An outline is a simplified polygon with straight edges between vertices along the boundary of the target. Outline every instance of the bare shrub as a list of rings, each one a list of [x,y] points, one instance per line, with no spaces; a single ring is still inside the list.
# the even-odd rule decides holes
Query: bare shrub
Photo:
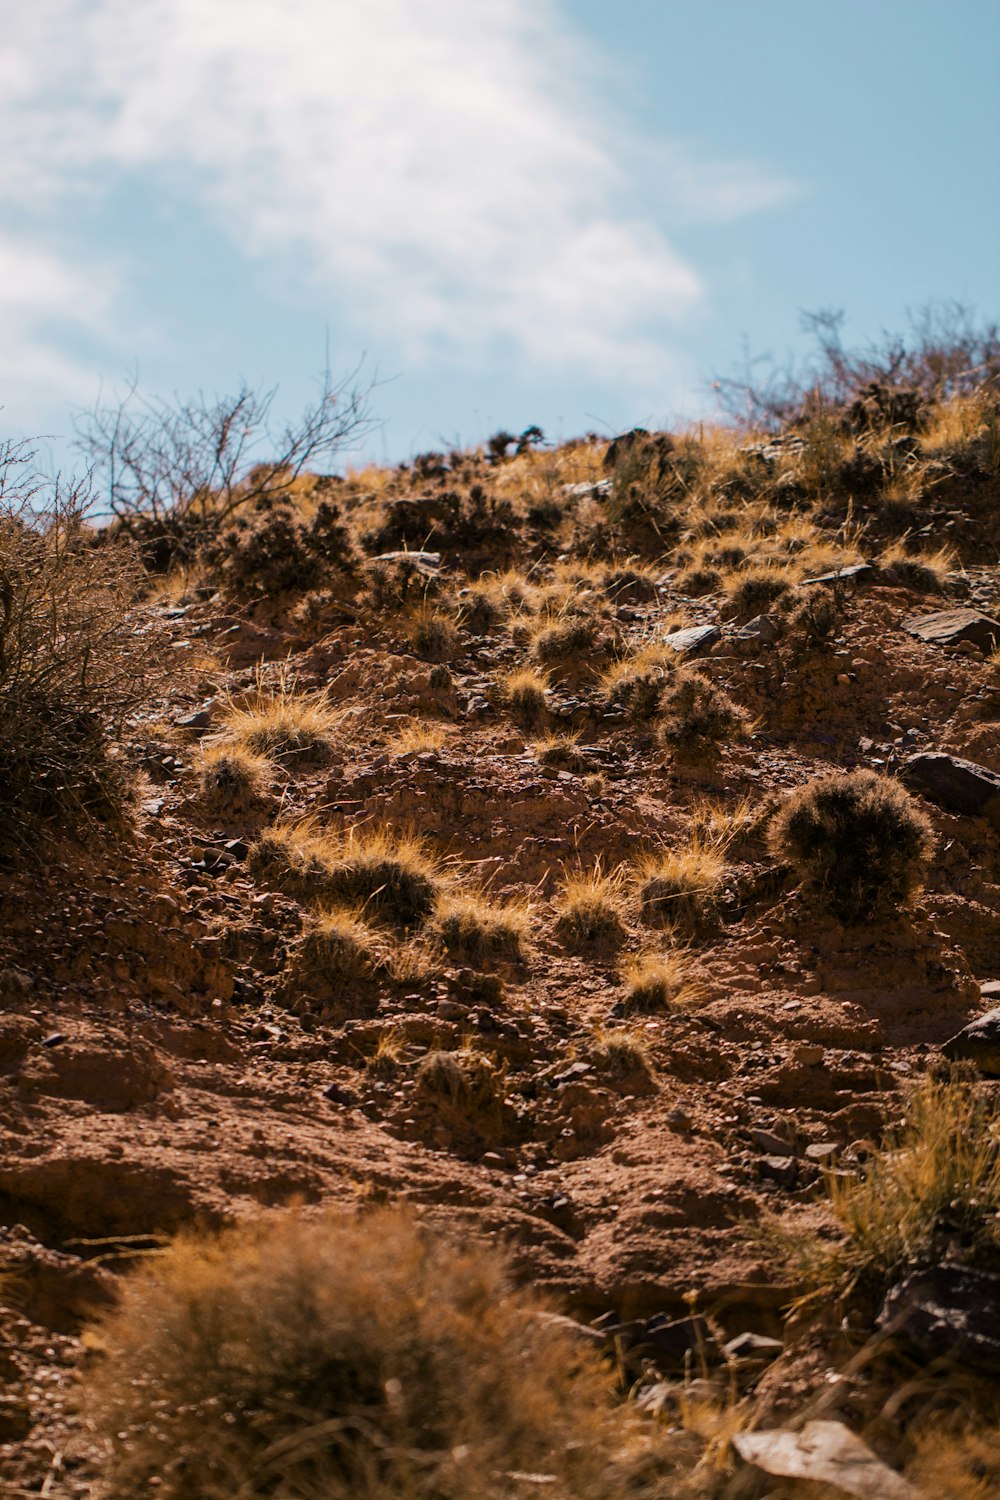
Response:
[[[513,1493],[515,1475],[545,1473],[556,1500],[591,1500],[622,1492],[609,1473],[613,1438],[605,1372],[553,1319],[542,1318],[531,1298],[512,1289],[505,1263],[485,1246],[435,1239],[399,1211],[381,1211],[357,1220],[328,1216],[309,1222],[289,1215],[227,1231],[216,1238],[185,1237],[127,1279],[117,1307],[100,1323],[94,1338],[105,1355],[88,1371],[86,1397],[94,1429],[110,1455],[108,1494],[114,1500],[155,1492],[166,1500],[216,1500],[236,1494],[302,1500],[321,1494],[331,1500],[388,1500],[392,1497],[498,1500]]]
[[[291,493],[302,473],[329,460],[348,442],[371,428],[366,402],[371,389],[357,385],[358,369],[336,384],[324,370],[315,401],[304,410],[300,419],[276,429],[271,418],[278,389],[253,388],[243,383],[234,395],[174,400],[143,396],[134,380],[122,398],[77,414],[77,446],[105,493],[108,507],[123,529],[141,543],[148,564],[164,570],[179,553],[191,555],[238,511],[264,500],[272,504]]]
[[[791,865],[803,882],[822,894],[842,920],[853,923],[889,914],[919,886],[933,849],[931,825],[915,800],[899,783],[871,771],[862,770],[813,780],[789,796],[771,820],[767,842],[774,857]]]
[[[681,759],[713,752],[723,741],[746,738],[749,720],[746,711],[732,700],[725,690],[697,672],[686,672],[667,697],[665,712],[659,727],[660,739]]]
[[[142,573],[133,547],[100,541],[86,523],[89,495],[86,485],[42,487],[31,475],[32,454],[24,445],[0,444],[0,807],[3,811],[0,842],[23,843],[34,820],[60,818],[66,827],[90,816],[109,818],[121,811],[129,786],[124,763],[114,757],[113,743],[131,713],[149,696],[158,677],[162,638],[148,616],[136,608]]]

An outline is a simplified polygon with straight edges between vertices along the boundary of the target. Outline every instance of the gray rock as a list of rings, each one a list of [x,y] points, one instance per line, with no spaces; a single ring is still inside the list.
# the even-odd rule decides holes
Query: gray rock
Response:
[[[668,633],[664,638],[664,642],[680,654],[695,655],[708,650],[721,639],[721,630],[716,625],[706,625],[685,628]]]
[[[756,1147],[763,1153],[778,1157],[794,1157],[796,1153],[795,1148],[790,1142],[773,1132],[763,1129],[754,1127],[749,1130],[750,1137]]]
[[[920,752],[907,758],[903,767],[905,779],[938,806],[957,813],[972,816],[984,816],[1000,829],[1000,775],[973,762],[941,752]]]
[[[981,994],[984,999],[1000,1000],[1000,980],[991,980],[980,983],[980,990]]]
[[[802,580],[802,585],[833,585],[839,582],[849,581],[859,583],[872,580],[880,570],[876,565],[869,562],[861,562],[823,573],[819,575]]]
[[[913,1274],[888,1293],[877,1323],[930,1362],[944,1356],[956,1367],[971,1366],[978,1370],[1000,1374],[1000,1277],[954,1264],[941,1264]]]
[[[973,1063],[979,1071],[989,1076],[1000,1076],[1000,1007],[990,1011],[974,1020],[943,1044],[941,1051],[950,1061],[968,1061]]]
[[[769,615],[762,614],[753,618],[735,632],[736,640],[753,641],[768,645],[774,644],[778,637],[778,630]]]
[[[913,636],[928,643],[946,647],[968,642],[988,653],[1000,644],[1000,622],[974,609],[968,608],[959,608],[922,616],[913,616],[903,621],[903,628]]]

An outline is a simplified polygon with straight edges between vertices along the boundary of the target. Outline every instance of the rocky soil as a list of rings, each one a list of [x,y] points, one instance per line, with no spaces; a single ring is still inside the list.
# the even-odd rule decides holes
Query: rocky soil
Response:
[[[528,655],[516,621],[465,624],[462,595],[505,549],[539,582],[556,564],[545,540],[456,541],[437,480],[408,471],[367,501],[361,481],[342,487],[350,516],[377,505],[385,540],[432,550],[420,599],[454,622],[451,635],[422,650],[408,603],[374,612],[353,584],[318,602],[310,619],[294,595],[240,594],[209,576],[172,584],[143,605],[169,632],[174,685],[132,729],[123,749],[139,781],[133,833],[50,839],[0,868],[0,1235],[11,1265],[0,1329],[0,1482],[8,1495],[90,1495],[100,1463],[69,1399],[87,1311],[106,1301],[118,1269],[177,1230],[283,1210],[406,1199],[440,1224],[494,1236],[511,1248],[519,1269],[583,1323],[685,1318],[695,1303],[722,1339],[751,1333],[787,1342],[763,1390],[778,1415],[824,1379],[825,1364],[782,1320],[798,1288],[765,1226],[778,1214],[829,1238],[836,1233],[821,1187],[825,1168],[852,1169],[899,1114],[909,1084],[940,1060],[942,1044],[995,1003],[1000,973],[1000,818],[985,792],[975,812],[955,810],[946,787],[924,796],[908,767],[914,756],[940,751],[1000,776],[1000,674],[989,642],[913,624],[952,609],[1000,614],[1000,572],[989,537],[976,526],[988,489],[948,502],[960,552],[938,591],[881,566],[794,589],[837,595],[833,637],[803,645],[784,606],[735,614],[721,589],[692,592],[670,549],[644,546],[634,577],[580,573],[570,595],[595,597],[600,627],[619,653],[690,626],[718,627],[695,642],[698,669],[748,712],[750,735],[685,761],[610,701],[587,662],[552,677],[544,728],[577,734],[572,766],[546,763],[504,696],[503,677]],[[270,824],[304,817],[335,831],[372,825],[415,833],[436,856],[450,887],[528,903],[530,924],[520,957],[465,959],[429,934],[373,924],[377,960],[359,978],[332,979],[302,959],[311,906],[254,862],[255,841]],[[910,778],[935,827],[935,855],[923,892],[885,923],[845,927],[766,853],[765,819],[785,793],[826,770],[861,767]],[[297,694],[323,690],[338,716],[325,758],[284,763],[257,802],[221,811],[206,798],[200,766],[241,695],[292,681]],[[645,919],[629,880],[646,853],[687,840],[709,808],[728,823],[725,874],[706,927],[684,942]],[[559,935],[558,904],[566,872],[599,866],[622,873],[623,929],[616,943],[579,947]],[[485,1056],[502,1096],[487,1118],[427,1090],[421,1064],[434,1051]],[[678,1002],[660,1013],[630,1012],[624,974],[628,959],[672,945],[683,949],[687,984]],[[401,728],[440,730],[414,749],[398,749]],[[418,502],[420,535],[400,523],[399,505]],[[602,496],[569,474],[592,509]],[[878,562],[873,543],[862,534],[857,555]]]

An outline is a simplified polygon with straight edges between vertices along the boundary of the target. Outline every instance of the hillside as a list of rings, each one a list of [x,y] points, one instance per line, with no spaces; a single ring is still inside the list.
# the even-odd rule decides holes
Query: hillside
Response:
[[[821,1492],[745,1464],[725,1438],[731,1430],[841,1420],[922,1495],[1000,1495],[995,1375],[1000,1371],[1000,1171],[995,1162],[997,1043],[989,1031],[941,1049],[1000,1000],[1000,408],[990,383],[936,396],[874,382],[845,402],[803,410],[778,430],[632,434],[547,447],[539,434],[346,475],[277,474],[225,517],[202,495],[197,527],[139,516],[103,532],[0,516],[2,843],[0,878],[0,1248],[11,1266],[0,1369],[0,1474],[11,1495],[98,1496],[115,1465],[77,1409],[76,1378],[101,1362],[82,1335],[134,1261],[179,1231],[297,1215],[309,1222],[407,1204],[432,1229],[507,1246],[517,1284],[531,1285],[610,1354],[618,1401],[648,1447],[630,1494],[778,1497]],[[951,1292],[910,1290],[891,1337],[876,1331],[886,1291],[941,1268],[964,1268]],[[815,802],[814,783],[847,773],[834,811]],[[896,1226],[864,1217],[866,1184]]]

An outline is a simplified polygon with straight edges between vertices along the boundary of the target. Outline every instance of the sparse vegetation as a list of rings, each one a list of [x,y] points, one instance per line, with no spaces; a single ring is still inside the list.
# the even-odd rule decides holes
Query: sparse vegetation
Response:
[[[207,803],[221,812],[235,813],[249,810],[264,799],[269,788],[274,768],[268,758],[254,753],[243,746],[216,743],[204,746],[200,759],[200,777],[202,793]]]
[[[769,828],[769,848],[776,859],[789,863],[803,882],[824,897],[843,920],[854,923],[891,914],[921,884],[933,847],[930,823],[914,799],[899,783],[873,772],[863,770],[815,779],[791,795],[775,815]]]
[[[622,880],[620,872],[605,873],[599,863],[590,870],[580,870],[568,873],[558,902],[556,929],[558,936],[572,948],[602,950],[617,948],[623,940],[626,932],[623,915]]]
[[[271,685],[261,673],[253,691],[243,699],[230,700],[225,714],[224,743],[253,755],[288,765],[321,764],[330,758],[338,718],[325,691],[302,692],[290,674],[282,672]]]
[[[152,696],[164,675],[162,662],[166,643],[156,625],[137,607],[142,575],[134,549],[120,542],[99,546],[87,523],[88,489],[47,487],[33,475],[34,455],[26,446],[0,444],[0,845],[27,847],[35,839],[39,822],[82,831],[88,820],[120,818],[126,808],[130,784],[127,766],[114,747],[130,715]]]
[[[659,723],[659,737],[677,758],[683,760],[714,754],[722,744],[744,738],[749,730],[749,715],[725,690],[700,673],[686,670],[667,695],[663,715]]]
[[[647,954],[626,964],[623,974],[625,989],[625,1009],[629,1012],[652,1014],[667,1012],[682,1005],[693,992],[689,974],[689,961],[681,949],[661,954]]]
[[[529,912],[525,906],[512,904],[496,905],[483,896],[476,894],[443,896],[438,905],[433,927],[449,953],[466,961],[477,963],[493,959],[521,959],[529,922]]]
[[[665,849],[648,857],[640,866],[638,878],[643,913],[647,920],[655,921],[693,937],[701,936],[712,927],[716,919],[718,893],[725,873],[725,860],[718,847],[697,836],[686,845]]]
[[[214,1500],[220,1493],[345,1497],[436,1496],[440,1500],[510,1494],[509,1472],[555,1472],[561,1493],[603,1498],[610,1467],[612,1430],[604,1377],[595,1363],[554,1324],[540,1319],[531,1300],[512,1291],[503,1262],[476,1243],[452,1244],[435,1238],[399,1212],[383,1210],[355,1220],[328,1216],[310,1223],[290,1215],[201,1240],[188,1236],[128,1278],[118,1304],[96,1334],[102,1354],[87,1380],[88,1411],[112,1457],[110,1496],[129,1500],[153,1486],[167,1500]],[[427,1069],[426,1077],[445,1077],[442,1068]]]
[[[437,867],[418,840],[379,829],[362,828],[337,835],[306,823],[274,826],[259,837],[251,853],[252,867],[308,901],[351,904],[368,916],[379,918],[406,927],[421,924],[433,911],[442,884]]]
[[[537,727],[544,721],[547,709],[548,678],[529,667],[512,672],[504,682],[505,695],[512,715],[519,724],[529,729]]]

